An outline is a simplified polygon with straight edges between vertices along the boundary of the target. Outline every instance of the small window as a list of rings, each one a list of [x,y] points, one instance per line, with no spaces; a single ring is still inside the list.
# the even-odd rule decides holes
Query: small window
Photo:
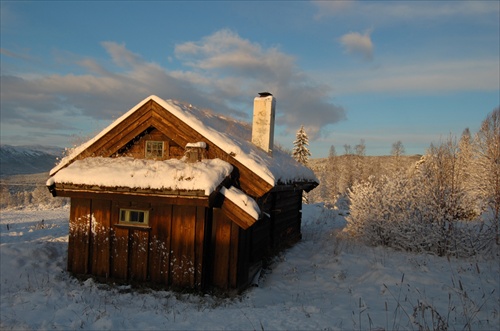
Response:
[[[163,158],[164,148],[164,142],[162,141],[146,141],[146,148],[145,157],[148,158]]]
[[[133,225],[147,225],[149,220],[149,211],[141,210],[124,209],[120,209],[120,223],[128,224]]]

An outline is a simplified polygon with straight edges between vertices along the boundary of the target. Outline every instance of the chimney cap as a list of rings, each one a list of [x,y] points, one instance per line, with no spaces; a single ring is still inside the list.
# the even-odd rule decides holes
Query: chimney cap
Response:
[[[258,93],[260,97],[263,97],[272,96],[272,94],[268,92],[260,92]]]

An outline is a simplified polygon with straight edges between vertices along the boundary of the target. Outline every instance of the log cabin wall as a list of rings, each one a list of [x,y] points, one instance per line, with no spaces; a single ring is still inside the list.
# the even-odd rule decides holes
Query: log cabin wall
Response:
[[[168,205],[127,202],[113,202],[109,200],[89,198],[72,198],[70,216],[70,228],[68,250],[68,270],[76,274],[89,274],[104,278],[111,278],[119,280],[150,281],[168,286],[200,289],[204,287],[204,259],[206,243],[207,208],[201,206],[179,205]],[[119,208],[128,208],[149,211],[149,224],[145,226],[125,226],[119,223]]]
[[[301,221],[302,199],[302,190],[289,189],[270,192],[258,200],[259,205],[263,214],[263,218],[256,222],[249,231],[251,231],[249,253],[249,258],[250,264],[261,261],[264,257],[272,255],[301,239]]]
[[[272,211],[272,217],[273,221],[272,226],[271,241],[273,249],[281,249],[290,245],[296,242],[302,238],[301,231],[302,198],[302,190],[289,190],[285,191],[275,192],[276,196],[274,202],[274,207]]]

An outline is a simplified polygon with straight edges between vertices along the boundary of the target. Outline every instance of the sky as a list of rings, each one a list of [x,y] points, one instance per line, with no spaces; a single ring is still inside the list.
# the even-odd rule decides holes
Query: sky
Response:
[[[149,95],[188,102],[198,107],[250,122],[253,109],[253,98],[263,91],[271,92],[277,99],[275,143],[292,150],[296,133],[303,124],[309,139],[311,158],[327,157],[332,145],[339,156],[347,147],[364,143],[367,155],[389,155],[394,142],[401,141],[407,155],[424,154],[431,143],[438,144],[450,137],[459,137],[466,127],[475,133],[486,116],[500,106],[500,1],[169,1],[1,1],[1,28],[0,143],[14,145],[44,145],[70,147],[85,142]]]

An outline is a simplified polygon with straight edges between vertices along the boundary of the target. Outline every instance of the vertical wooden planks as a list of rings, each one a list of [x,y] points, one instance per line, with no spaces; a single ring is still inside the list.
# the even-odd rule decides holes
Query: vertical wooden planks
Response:
[[[129,280],[140,281],[147,281],[148,261],[148,251],[149,231],[144,229],[130,229],[129,237],[130,243],[129,242],[130,247],[128,263],[129,275]]]
[[[237,263],[238,267],[237,280],[237,287],[240,288],[247,285],[251,279],[249,279],[250,263],[250,244],[249,235],[250,231],[248,230],[239,229],[238,244],[238,252]]]
[[[206,240],[205,238],[206,232],[206,207],[196,207],[196,221],[195,232],[195,245],[194,274],[194,282],[195,288],[200,289],[204,287],[204,261],[205,253],[204,248]]]
[[[167,285],[169,284],[169,263],[170,265],[171,235],[172,207],[171,205],[158,205],[154,207],[154,212],[150,213],[150,222],[151,230],[150,234],[149,259],[149,272],[151,281]]]
[[[272,214],[273,218],[272,238],[273,238],[272,245],[274,249],[280,249],[300,239],[301,237],[301,217],[302,195],[302,190],[290,190],[276,193],[276,201],[274,209],[277,211]]]
[[[91,200],[82,198],[72,198],[71,203],[69,227],[68,258],[68,271],[78,274],[87,274],[89,270],[89,242],[90,234]]]
[[[231,288],[237,288],[238,284],[238,263],[239,255],[238,257],[239,245],[239,235],[240,227],[233,222],[231,222],[230,231],[230,241],[229,250],[230,248],[229,257],[229,279],[228,283]]]
[[[171,269],[170,270],[172,285],[182,287],[194,287],[194,260],[195,255],[194,253],[196,206],[175,205],[173,206],[172,229],[171,254],[170,265]]]
[[[91,252],[90,257],[91,273],[99,277],[108,277],[110,273],[109,271],[110,265],[110,241],[111,209],[111,200],[93,199],[91,206],[92,213],[91,222]]]
[[[224,289],[238,289],[248,280],[248,272],[251,256],[249,251],[252,241],[252,233],[243,230],[222,210],[193,205],[175,205],[142,203],[130,200],[114,201],[99,197],[93,199],[73,198],[70,216],[70,241],[68,249],[68,270],[80,274],[91,274],[98,277],[113,278],[117,280],[148,281],[178,288],[190,288],[201,289],[211,285]],[[119,222],[120,208],[149,209],[149,226],[129,226]]]
[[[111,231],[111,264],[110,273],[114,278],[119,279],[126,280],[128,271],[128,257],[129,253],[128,244],[128,238],[129,232],[128,228],[123,228],[115,226],[112,226]],[[117,224],[119,219],[119,207],[117,203],[113,203],[111,214],[111,224]]]
[[[229,273],[230,253],[231,231],[231,225],[232,223],[220,209],[214,207],[213,216],[213,231],[214,233],[213,238],[214,242],[213,244],[214,250],[213,273],[213,285],[214,285],[222,289],[227,289],[229,284]]]

